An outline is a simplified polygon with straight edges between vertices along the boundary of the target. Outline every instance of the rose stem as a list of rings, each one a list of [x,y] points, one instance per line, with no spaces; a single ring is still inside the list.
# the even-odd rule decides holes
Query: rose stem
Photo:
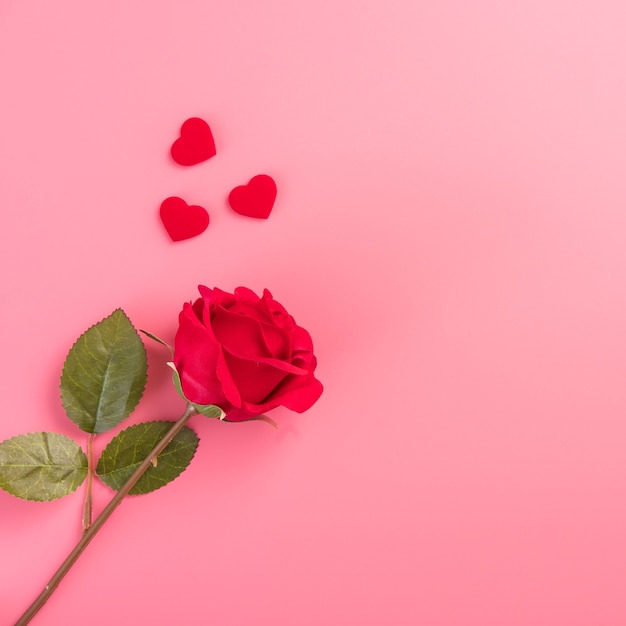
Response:
[[[87,484],[86,491],[83,514],[83,532],[86,532],[92,523],[93,500],[92,495],[93,473],[94,475],[93,460],[93,442],[95,438],[95,433],[91,433],[89,437],[87,445],[87,458],[88,462],[87,475]]]
[[[104,509],[89,528],[85,532],[80,540],[52,577],[41,593],[16,623],[15,626],[24,626],[29,623],[35,615],[43,606],[55,590],[59,584],[100,529],[142,476],[152,464],[153,459],[159,455],[182,429],[186,423],[197,412],[193,406],[188,405],[183,415],[171,428],[141,464],[137,468]]]

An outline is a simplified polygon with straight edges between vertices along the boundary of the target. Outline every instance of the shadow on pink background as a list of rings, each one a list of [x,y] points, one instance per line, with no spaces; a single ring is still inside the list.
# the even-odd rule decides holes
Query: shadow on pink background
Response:
[[[443,2],[233,2],[0,2],[0,72],[3,94],[0,121],[0,248],[4,305],[1,332],[3,397],[0,438],[47,429],[86,439],[62,414],[57,383],[66,351],[86,327],[122,306],[137,326],[172,340],[181,303],[196,297],[196,285],[267,287],[314,337],[325,394],[304,416],[277,410],[278,433],[262,423],[231,425],[195,418],[201,446],[190,468],[168,488],[124,503],[32,624],[283,626],[345,625],[616,626],[626,623],[625,576],[626,257],[625,180],[626,47],[622,36],[626,10],[618,1]],[[0,491],[0,624],[13,624],[79,537],[82,491],[47,504],[23,502]],[[149,345],[149,387],[133,421],[177,418],[184,406],[170,385],[166,352]],[[161,201],[172,194],[208,208],[212,221],[203,236],[172,244],[157,217]],[[203,116],[212,126],[218,155],[204,164],[182,169],[167,156],[182,121]],[[226,204],[227,192],[261,172],[273,175],[279,197],[268,221],[237,216]],[[98,487],[100,509],[111,493]]]

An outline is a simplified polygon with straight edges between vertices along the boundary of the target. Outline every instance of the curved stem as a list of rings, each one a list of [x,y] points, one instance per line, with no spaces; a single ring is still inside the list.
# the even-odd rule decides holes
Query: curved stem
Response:
[[[16,623],[15,626],[24,626],[28,624],[49,598],[62,580],[97,533],[121,502],[128,494],[148,468],[152,466],[153,461],[167,446],[171,441],[182,429],[190,418],[198,412],[192,405],[188,405],[183,415],[171,428],[141,464],[137,468],[88,529],[86,529],[81,539],[52,577],[41,593]]]

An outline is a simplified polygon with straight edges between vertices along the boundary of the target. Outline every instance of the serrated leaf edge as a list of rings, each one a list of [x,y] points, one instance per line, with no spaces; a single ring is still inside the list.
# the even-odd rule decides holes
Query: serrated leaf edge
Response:
[[[69,436],[62,433],[58,433],[50,431],[29,431],[29,432],[18,434],[1,441],[0,444],[5,443],[17,438],[31,435],[52,434],[61,436],[71,441],[76,444],[81,453],[85,456],[86,461],[87,457],[81,445]],[[0,486],[0,489],[6,493],[21,500],[29,502],[36,502],[40,503],[45,502],[53,502],[73,493],[83,484],[86,478],[86,473],[84,479],[79,483],[71,491],[66,494],[49,499],[44,500],[28,498],[7,490]]]
[[[187,469],[195,457],[200,443],[200,438],[194,429],[186,425],[181,432],[186,429],[192,432],[196,438],[196,445],[188,464],[181,471],[175,478],[146,493],[132,493],[132,489],[128,496],[147,495],[161,489],[180,477]],[[172,426],[177,422],[169,420],[152,420],[130,425],[116,434],[106,445],[101,454],[103,453],[113,440],[121,435],[125,432],[134,428],[144,425],[156,423],[161,424],[166,423]],[[97,466],[100,460],[99,458],[94,469],[94,474],[108,488],[116,492],[119,490],[107,484],[97,472]],[[167,446],[156,459],[158,463],[158,458],[163,456],[167,449]],[[157,467],[157,465],[153,463],[153,467]],[[141,461],[145,460],[146,456]]]
[[[108,315],[91,325],[78,336],[70,348],[66,353],[63,364],[60,380],[58,387],[60,397],[63,405],[62,392],[62,381],[66,368],[65,364],[69,355],[84,335],[119,311],[124,316],[139,338],[143,349],[146,362],[145,383],[137,401],[136,408],[138,407],[145,393],[147,387],[150,374],[148,366],[147,352],[145,345],[141,339],[140,331],[136,328],[131,319],[121,307],[117,307]],[[83,432],[90,434],[103,434],[115,428],[117,425],[107,430],[100,433],[83,430],[70,418],[66,415],[67,419]],[[128,415],[123,419],[128,419]]]

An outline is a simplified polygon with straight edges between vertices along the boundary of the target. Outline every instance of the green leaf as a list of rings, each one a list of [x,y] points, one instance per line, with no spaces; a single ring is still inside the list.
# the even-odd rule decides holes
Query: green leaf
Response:
[[[189,401],[184,394],[181,383],[180,376],[173,362],[168,362],[167,364],[173,371],[173,383],[176,390],[183,399],[195,408],[197,412],[207,417],[214,418],[224,419],[225,414],[219,406],[215,405],[207,405],[199,404]]]
[[[50,501],[72,493],[84,480],[87,474],[87,458],[80,446],[73,440],[61,434],[41,432],[16,436],[0,443],[0,488],[17,497],[35,501]]]
[[[121,309],[117,309],[108,317],[93,326],[79,337],[66,358],[61,379],[61,399],[68,417],[80,428],[89,433],[102,433],[116,426],[133,411],[142,396],[146,382],[147,372],[146,352],[142,341],[126,315]]]
[[[105,484],[116,490],[120,489],[139,465],[147,458],[150,453],[167,433],[174,423],[169,421],[157,421],[133,425],[121,432],[111,440],[102,453],[95,472]],[[198,445],[199,439],[192,429],[184,427],[157,458],[153,464],[139,480],[130,492],[132,495],[149,493],[167,484],[179,476],[187,467],[193,458]]]

